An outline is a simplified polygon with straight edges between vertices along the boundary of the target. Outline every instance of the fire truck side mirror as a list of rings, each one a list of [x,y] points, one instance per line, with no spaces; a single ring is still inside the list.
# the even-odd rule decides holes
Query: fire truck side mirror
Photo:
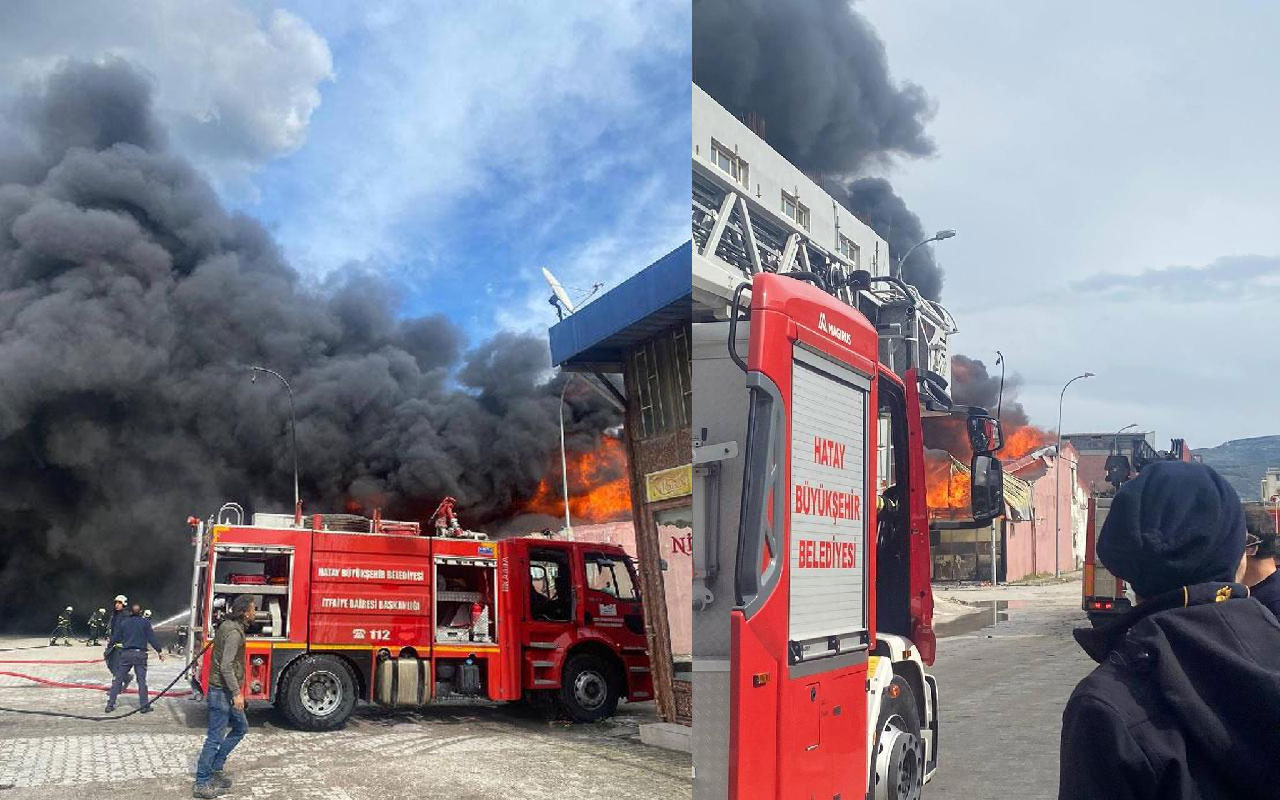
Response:
[[[974,453],[985,455],[999,451],[1003,444],[1001,425],[997,419],[985,414],[971,414],[967,417],[966,426],[971,446]]]
[[[983,524],[989,522],[1002,514],[1004,502],[1003,487],[1003,472],[1000,460],[992,455],[975,454],[971,462],[971,491],[973,516],[976,523]]]

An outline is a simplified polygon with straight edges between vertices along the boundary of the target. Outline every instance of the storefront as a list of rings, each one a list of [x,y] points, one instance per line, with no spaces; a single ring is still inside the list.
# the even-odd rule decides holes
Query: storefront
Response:
[[[663,603],[645,602],[646,622],[658,708],[663,720],[691,724],[690,685],[688,671],[691,649],[692,517],[692,452],[690,359],[691,291],[691,243],[686,243],[560,321],[549,330],[552,364],[565,371],[621,377],[623,388],[618,398],[625,408],[624,435],[627,451],[637,555],[643,597],[664,599]]]

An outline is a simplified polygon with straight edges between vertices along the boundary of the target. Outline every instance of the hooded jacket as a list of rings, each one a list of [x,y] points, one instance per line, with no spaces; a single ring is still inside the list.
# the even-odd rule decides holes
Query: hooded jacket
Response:
[[[1280,623],[1239,584],[1209,583],[1186,587],[1146,601],[1105,629],[1076,629],[1075,638],[1099,666],[1076,687],[1063,715],[1059,800],[1172,800],[1280,798]]]

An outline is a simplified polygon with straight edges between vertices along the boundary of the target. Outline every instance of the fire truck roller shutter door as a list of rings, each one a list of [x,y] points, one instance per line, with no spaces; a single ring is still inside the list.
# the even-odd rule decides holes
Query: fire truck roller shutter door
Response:
[[[790,605],[788,638],[799,661],[855,648],[867,629],[865,581],[866,575],[866,511],[868,379],[797,346],[793,368],[790,497]]]

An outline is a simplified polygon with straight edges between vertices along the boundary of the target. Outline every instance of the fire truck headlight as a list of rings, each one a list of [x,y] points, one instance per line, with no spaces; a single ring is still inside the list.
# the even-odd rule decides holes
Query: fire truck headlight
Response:
[[[251,685],[251,689],[254,694],[261,693],[262,689],[262,684],[258,681],[254,681]]]
[[[252,664],[257,667],[261,667],[265,663],[265,659],[260,656],[255,656],[251,661]]]

